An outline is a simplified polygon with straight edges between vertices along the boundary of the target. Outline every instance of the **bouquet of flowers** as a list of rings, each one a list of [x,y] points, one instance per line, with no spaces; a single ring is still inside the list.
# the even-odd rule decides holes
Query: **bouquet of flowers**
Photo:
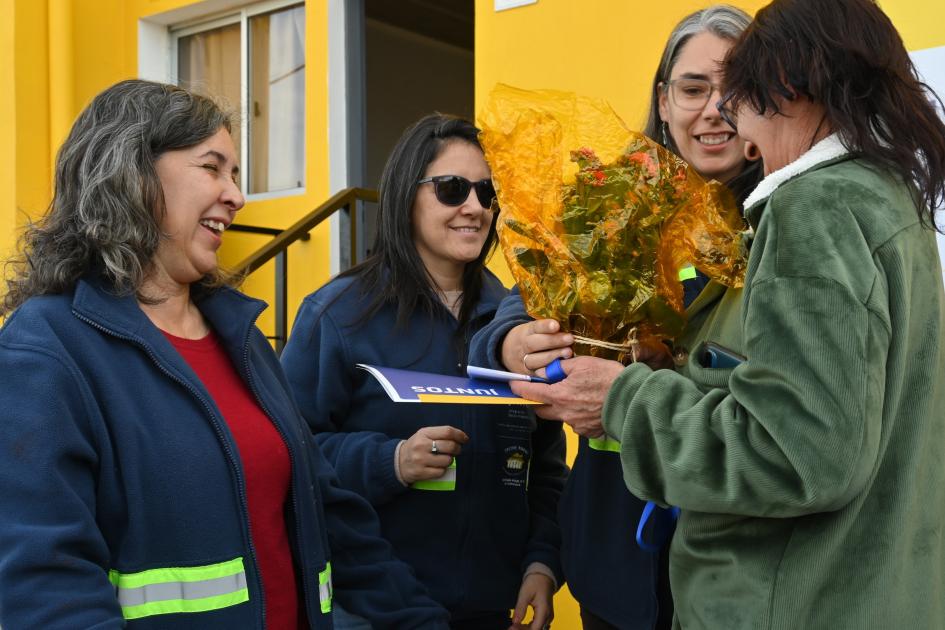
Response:
[[[692,266],[730,287],[742,286],[747,256],[740,237],[744,225],[734,201],[721,184],[703,181],[684,161],[642,134],[631,132],[604,102],[553,91],[527,91],[497,85],[480,117],[481,139],[497,190],[499,204],[498,229],[502,249],[531,317],[555,319],[575,335],[579,353],[625,360],[638,344],[655,345],[679,335],[685,323],[680,272]]]

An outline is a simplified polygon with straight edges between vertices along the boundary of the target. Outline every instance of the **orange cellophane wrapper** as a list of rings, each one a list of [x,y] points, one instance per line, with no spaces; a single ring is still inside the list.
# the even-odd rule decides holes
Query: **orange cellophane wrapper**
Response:
[[[685,323],[680,273],[691,265],[726,286],[739,287],[743,281],[747,254],[741,238],[744,224],[734,200],[721,183],[705,181],[681,159],[642,134],[630,131],[605,102],[562,92],[522,90],[498,84],[480,115],[481,141],[496,185],[499,205],[498,232],[502,249],[531,317],[555,319],[575,335],[614,346],[578,343],[577,353],[626,360],[633,344],[659,346],[681,333]]]

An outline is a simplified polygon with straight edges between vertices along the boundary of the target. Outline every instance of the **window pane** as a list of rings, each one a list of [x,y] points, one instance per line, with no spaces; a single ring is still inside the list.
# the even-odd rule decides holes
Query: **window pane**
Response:
[[[300,5],[254,17],[250,19],[250,83],[251,105],[249,109],[249,192],[254,193],[304,187],[304,71],[305,67],[304,44],[304,6]]]
[[[178,43],[178,82],[181,87],[211,96],[225,108],[236,115],[240,110],[241,97],[240,82],[240,24],[237,23],[179,38]],[[232,134],[238,156],[240,152],[240,126],[235,123]]]

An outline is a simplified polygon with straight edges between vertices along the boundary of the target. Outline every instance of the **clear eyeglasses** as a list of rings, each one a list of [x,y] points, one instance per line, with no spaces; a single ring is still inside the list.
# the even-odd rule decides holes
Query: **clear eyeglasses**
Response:
[[[679,78],[663,83],[663,89],[669,91],[673,103],[682,109],[694,111],[703,109],[709,101],[713,91],[718,90],[720,86],[704,79],[690,78]]]

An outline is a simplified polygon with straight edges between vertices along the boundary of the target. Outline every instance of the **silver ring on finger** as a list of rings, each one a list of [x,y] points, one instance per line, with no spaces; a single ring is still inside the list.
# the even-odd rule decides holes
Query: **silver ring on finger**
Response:
[[[438,454],[439,451],[437,445],[436,440],[432,440],[431,451],[432,454]]]
[[[529,353],[525,353],[527,354],[524,354],[522,359],[522,363],[525,368],[526,369],[530,369],[527,365],[527,358],[529,355]]]

